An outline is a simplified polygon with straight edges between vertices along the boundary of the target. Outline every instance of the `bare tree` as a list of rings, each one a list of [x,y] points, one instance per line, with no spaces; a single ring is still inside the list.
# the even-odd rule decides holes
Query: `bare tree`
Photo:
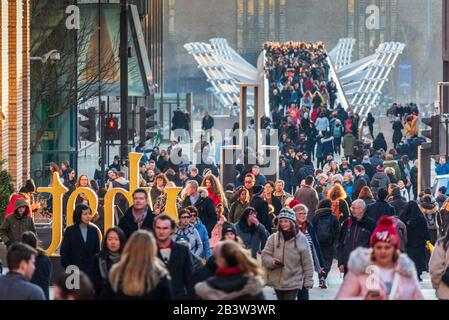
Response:
[[[30,50],[32,56],[40,56],[50,50],[57,49],[60,54],[60,60],[56,62],[51,61],[44,64],[35,61],[31,66],[31,121],[33,125],[31,139],[31,152],[33,153],[42,149],[42,143],[45,132],[61,115],[94,97],[98,96],[102,86],[119,82],[119,73],[118,52],[119,34],[111,40],[104,18],[100,18],[101,28],[98,28],[99,19],[96,14],[94,19],[81,19],[80,30],[68,30],[65,25],[65,7],[73,2],[65,0],[57,4],[52,0],[32,0],[30,4],[31,12],[31,39]],[[41,111],[44,104],[46,112]]]

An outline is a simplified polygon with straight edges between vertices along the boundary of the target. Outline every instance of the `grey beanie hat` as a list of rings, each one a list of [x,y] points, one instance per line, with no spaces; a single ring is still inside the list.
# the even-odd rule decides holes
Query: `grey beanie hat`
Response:
[[[294,223],[296,223],[296,217],[295,213],[292,209],[288,208],[283,208],[285,209],[282,209],[277,217],[278,219],[279,220],[285,218],[283,219],[288,219],[292,221]]]

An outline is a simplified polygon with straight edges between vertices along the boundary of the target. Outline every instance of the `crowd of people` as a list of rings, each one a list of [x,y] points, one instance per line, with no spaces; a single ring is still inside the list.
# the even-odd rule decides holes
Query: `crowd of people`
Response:
[[[109,188],[129,188],[127,160],[116,157],[106,169],[107,177],[102,176],[101,163],[92,180],[85,174],[77,175],[67,162],[51,165],[52,172],[58,172],[62,182],[69,190],[64,199],[65,207],[70,193],[81,187],[92,188],[99,196],[99,212],[91,212],[88,198],[81,193],[76,200],[72,226],[66,227],[60,250],[62,268],[77,266],[81,271],[80,290],[65,287],[66,273],[55,280],[54,299],[264,299],[263,286],[272,287],[279,300],[309,300],[309,289],[317,285],[324,290],[328,288],[327,278],[333,267],[345,276],[336,298],[377,300],[422,299],[420,284],[423,272],[429,271],[438,299],[449,299],[449,200],[445,186],[434,192],[429,188],[418,194],[418,170],[415,147],[419,144],[417,105],[391,108],[393,147],[389,148],[382,132],[374,138],[374,118],[370,113],[366,119],[338,104],[335,83],[329,79],[329,67],[324,44],[287,43],[266,43],[267,57],[266,70],[270,85],[271,118],[264,116],[261,127],[278,129],[280,154],[278,178],[271,181],[259,165],[236,165],[234,183],[221,184],[218,165],[213,161],[202,161],[204,150],[213,155],[213,137],[204,135],[198,145],[199,160],[194,164],[184,158],[178,139],[172,140],[168,148],[137,146],[136,151],[144,154],[139,167],[140,187],[152,187],[150,192],[140,188],[133,191],[131,203],[117,194],[115,212],[117,226],[106,231],[101,241],[95,224],[103,231],[104,195]],[[0,237],[8,247],[7,262],[10,273],[0,278],[0,299],[47,299],[52,270],[45,255],[39,248],[32,216],[34,187],[31,182],[21,192],[12,196],[7,218],[0,228]],[[183,188],[176,201],[178,216],[176,221],[166,213],[166,188],[175,186]],[[439,175],[449,173],[449,166],[443,157],[435,169]],[[201,126],[205,132],[214,126],[213,119],[206,113]],[[367,277],[373,274],[377,278],[372,287],[367,286]],[[371,274],[365,273],[369,265],[378,271]],[[314,274],[318,274],[319,284],[314,284]]]

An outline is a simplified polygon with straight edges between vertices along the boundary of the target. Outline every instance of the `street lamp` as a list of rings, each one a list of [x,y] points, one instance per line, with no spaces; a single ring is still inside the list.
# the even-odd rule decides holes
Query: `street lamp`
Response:
[[[53,63],[60,60],[61,59],[59,51],[54,49],[48,52],[41,57],[30,57],[30,60],[33,61],[40,61],[44,64],[47,63],[47,62],[49,58],[52,62]]]

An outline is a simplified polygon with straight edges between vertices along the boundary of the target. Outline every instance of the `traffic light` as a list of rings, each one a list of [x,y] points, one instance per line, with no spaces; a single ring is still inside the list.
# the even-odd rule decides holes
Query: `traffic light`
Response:
[[[115,140],[119,140],[120,138],[120,132],[118,126],[118,119],[115,117],[108,117],[106,120],[106,125],[105,136],[106,140],[114,141]]]
[[[87,118],[87,120],[83,120],[79,122],[80,127],[86,129],[80,133],[80,136],[82,140],[86,140],[88,141],[95,142],[97,141],[96,136],[96,111],[95,107],[89,107],[91,108],[79,110],[81,111],[78,112],[83,116]]]
[[[430,147],[431,152],[434,156],[439,154],[440,136],[440,121],[441,123],[440,115],[434,115],[428,118],[423,118],[422,121],[425,124],[430,127],[430,130],[424,130],[421,132],[423,136],[431,140]]]
[[[141,107],[140,108],[139,113],[140,119],[139,117],[140,122],[139,131],[140,142],[144,142],[149,140],[155,137],[158,133],[151,131],[158,123],[152,117],[156,114],[157,110],[153,108]]]

